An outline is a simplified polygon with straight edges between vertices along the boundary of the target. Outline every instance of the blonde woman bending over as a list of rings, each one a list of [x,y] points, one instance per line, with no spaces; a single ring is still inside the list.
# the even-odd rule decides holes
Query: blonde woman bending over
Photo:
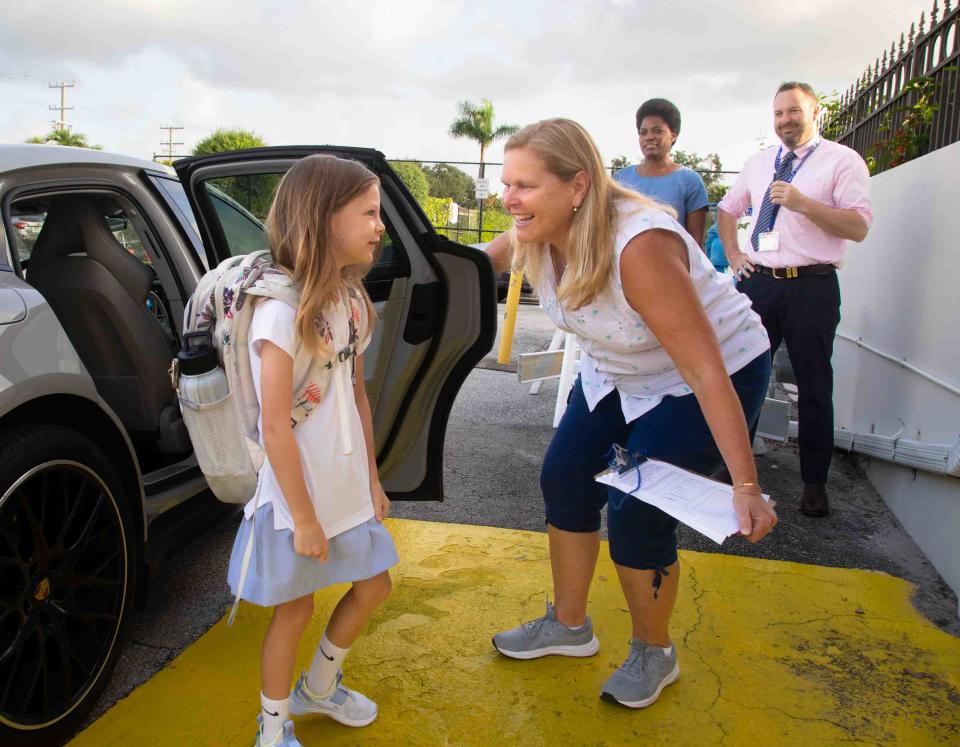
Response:
[[[538,291],[543,307],[559,328],[575,334],[582,351],[582,368],[564,415],[545,456],[540,479],[545,506],[555,598],[542,617],[492,637],[499,653],[522,660],[550,655],[591,656],[599,649],[586,606],[600,546],[601,509],[606,505],[609,545],[632,621],[632,640],[623,665],[602,685],[602,698],[631,708],[649,707],[680,674],[669,625],[679,583],[675,520],[657,508],[594,482],[594,475],[606,467],[613,444],[707,475],[724,462],[732,475],[740,532],[751,542],[763,538],[777,521],[773,508],[762,499],[748,434],[764,400],[770,368],[768,337],[748,300],[723,279],[669,209],[613,182],[589,134],[574,121],[555,118],[531,124],[506,143],[503,202],[515,221],[513,231],[490,244],[489,252],[499,272],[512,265],[523,270]]]

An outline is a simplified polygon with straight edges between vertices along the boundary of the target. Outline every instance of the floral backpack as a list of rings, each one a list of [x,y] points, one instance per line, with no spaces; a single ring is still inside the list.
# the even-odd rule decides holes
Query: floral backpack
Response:
[[[297,309],[300,294],[298,286],[288,273],[273,264],[268,250],[226,259],[202,277],[186,306],[182,334],[210,331],[230,390],[227,396],[212,405],[190,402],[181,391],[178,361],[174,359],[171,369],[171,380],[180,395],[181,408],[200,468],[216,498],[228,503],[246,503],[256,494],[257,476],[265,455],[257,437],[259,409],[250,363],[248,337],[254,306],[249,300],[252,295],[275,298]],[[295,382],[291,420],[294,427],[305,419],[326,394],[338,363],[353,362],[356,353],[357,331],[364,307],[356,290],[351,290],[347,315],[350,333],[347,347],[325,361],[316,358],[303,382]],[[331,321],[321,314],[316,321],[327,341],[332,341]],[[338,409],[345,418],[344,393],[337,377]],[[352,451],[348,433],[343,447],[346,452]]]

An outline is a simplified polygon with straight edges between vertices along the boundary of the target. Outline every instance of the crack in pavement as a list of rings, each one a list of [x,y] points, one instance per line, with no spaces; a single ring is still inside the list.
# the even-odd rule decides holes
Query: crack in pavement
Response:
[[[166,652],[178,652],[181,648],[176,647],[153,644],[131,638],[127,638],[126,641],[132,644],[154,650]]]
[[[846,614],[832,614],[822,618],[814,618],[807,620],[792,622],[794,621],[780,621],[767,623],[764,628],[780,626],[795,626],[806,625],[819,622],[829,622],[836,619],[843,618],[854,618],[859,620],[868,621],[892,623],[902,623],[905,621],[901,618],[891,618],[868,616],[864,614],[856,613],[850,613]]]
[[[813,581],[814,582],[836,586],[845,589],[849,589],[849,583],[819,578],[810,573],[805,574],[771,568],[755,568],[745,565],[738,570],[763,575],[793,576],[802,578],[807,582]],[[877,571],[867,570],[862,572],[877,573],[881,573],[890,576],[882,571]],[[856,569],[840,569],[843,570],[858,570]],[[831,568],[828,566],[820,566],[824,568]],[[769,562],[783,562],[781,561],[766,561]]]
[[[691,587],[694,594],[692,602],[696,612],[696,618],[694,624],[688,629],[683,638],[684,647],[698,657],[703,665],[716,681],[716,693],[712,703],[705,709],[697,709],[707,713],[722,735],[720,744],[724,745],[729,734],[722,724],[712,712],[722,696],[722,681],[718,673],[706,659],[701,652],[691,646],[690,639],[699,629],[703,619],[703,608],[700,600],[707,591],[700,588],[694,566],[688,566],[691,582]]]
[[[794,715],[776,706],[750,706],[728,696],[724,695],[723,699],[747,710],[764,711],[773,711],[793,720],[808,723],[824,723],[829,724],[839,729],[845,733],[851,738],[857,738],[852,728],[830,719],[819,717],[807,717]]]

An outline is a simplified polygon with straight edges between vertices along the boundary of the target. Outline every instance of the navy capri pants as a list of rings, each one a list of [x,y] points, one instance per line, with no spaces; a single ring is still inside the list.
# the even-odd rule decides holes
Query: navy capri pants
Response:
[[[661,570],[677,561],[676,528],[677,520],[657,508],[615,489],[595,482],[594,476],[607,467],[611,445],[616,443],[628,449],[707,476],[721,465],[722,460],[695,396],[667,396],[652,410],[630,423],[625,423],[618,391],[612,391],[589,412],[579,376],[570,394],[567,407],[545,456],[540,479],[545,505],[547,523],[559,529],[572,532],[595,532],[601,528],[601,510],[606,504],[610,555],[615,563],[634,569]],[[748,429],[757,421],[766,394],[771,365],[769,352],[765,352],[730,377],[742,405]]]

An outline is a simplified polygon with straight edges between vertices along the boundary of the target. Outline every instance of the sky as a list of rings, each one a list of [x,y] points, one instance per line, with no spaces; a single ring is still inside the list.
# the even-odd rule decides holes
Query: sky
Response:
[[[16,142],[49,131],[60,92],[47,86],[52,81],[77,81],[67,92],[66,122],[106,150],[148,158],[164,151],[165,125],[182,125],[180,154],[217,127],[242,127],[256,131],[270,144],[330,144],[375,147],[391,158],[476,161],[480,151],[472,141],[452,139],[447,132],[461,100],[493,100],[497,124],[524,124],[552,116],[575,118],[592,134],[605,160],[639,154],[633,113],[646,98],[661,96],[674,101],[684,117],[677,149],[720,155],[724,168],[735,170],[764,143],[775,142],[770,111],[773,92],[782,80],[804,79],[820,91],[844,90],[933,4],[928,0],[811,0],[789,3],[766,0],[636,0],[548,1],[372,0],[368,2],[197,0],[31,0],[0,6],[0,142]],[[488,150],[487,161],[502,160],[502,142]]]

